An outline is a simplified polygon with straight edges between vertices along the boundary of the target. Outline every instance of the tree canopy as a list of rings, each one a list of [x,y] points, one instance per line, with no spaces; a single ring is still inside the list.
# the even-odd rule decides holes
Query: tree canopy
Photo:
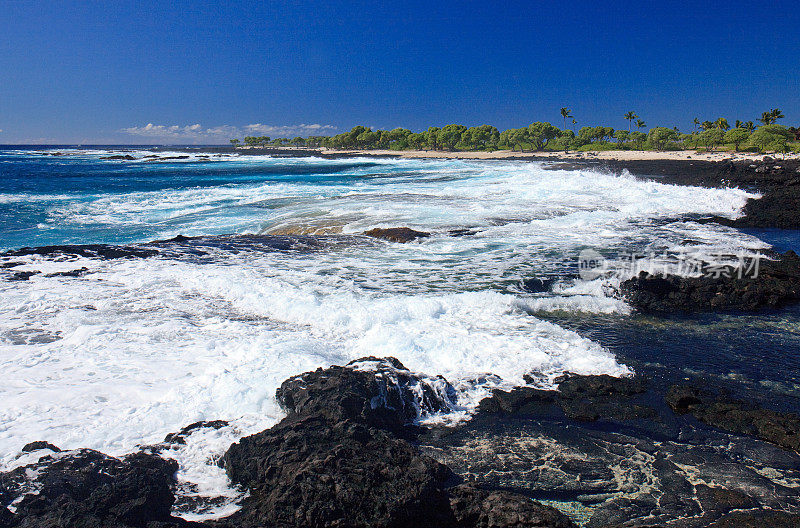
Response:
[[[711,151],[727,144],[737,151],[743,147],[761,151],[770,150],[785,152],[791,148],[790,142],[800,140],[800,132],[774,123],[785,116],[778,108],[762,113],[762,126],[756,127],[753,121],[736,120],[732,129],[725,117],[701,121],[698,117],[692,120],[693,132],[684,135],[677,127],[656,126],[645,133],[646,124],[633,110],[623,115],[629,124],[629,130],[618,130],[605,126],[585,126],[576,131],[565,128],[569,117],[573,126],[577,123],[568,107],[559,110],[565,126],[562,130],[548,122],[536,121],[525,127],[507,129],[501,132],[495,127],[487,124],[469,127],[461,124],[449,124],[440,128],[433,126],[419,132],[400,127],[389,130],[374,129],[358,125],[348,131],[331,136],[316,136],[273,139],[267,136],[246,136],[242,144],[247,147],[262,147],[266,146],[308,148],[357,149],[374,150],[381,149],[402,150],[409,149],[459,151],[508,149],[513,151],[574,150],[650,149],[661,150],[696,149],[701,144]],[[239,139],[231,139],[231,145],[238,148],[241,144]],[[635,123],[636,130],[630,130]]]

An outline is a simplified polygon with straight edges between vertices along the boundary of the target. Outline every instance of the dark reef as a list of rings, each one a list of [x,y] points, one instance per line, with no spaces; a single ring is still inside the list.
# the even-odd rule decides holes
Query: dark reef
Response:
[[[744,216],[738,219],[714,218],[716,222],[735,227],[748,227],[796,229],[800,228],[800,160],[780,160],[764,156],[764,161],[680,161],[676,160],[628,161],[623,162],[603,161],[600,166],[616,172],[627,170],[636,176],[649,177],[665,183],[711,187],[737,187],[761,193],[762,197],[758,199],[749,199],[744,208]]]
[[[223,459],[232,481],[251,490],[241,510],[226,520],[226,526],[346,526],[397,527],[537,526],[568,527],[574,525],[558,511],[513,493],[495,493],[471,486],[459,486],[457,477],[444,465],[421,453],[411,441],[417,429],[408,425],[421,412],[434,412],[447,409],[451,405],[452,389],[442,378],[425,379],[410,373],[395,359],[364,358],[345,367],[331,367],[289,379],[278,389],[277,398],[289,415],[274,428],[240,440],[230,448]]]
[[[432,233],[417,231],[407,227],[398,227],[396,228],[375,228],[362,233],[367,236],[388,240],[393,242],[406,243],[417,239],[431,236]]]
[[[620,292],[627,302],[637,309],[647,312],[692,312],[722,310],[752,311],[767,308],[777,308],[800,300],[800,258],[792,250],[782,254],[769,254],[759,260],[757,273],[731,266],[724,273],[707,274],[697,277],[652,274],[642,271],[639,275],[621,283]]]
[[[90,450],[62,451],[47,442],[30,443],[22,451],[43,454],[38,461],[0,475],[0,527],[212,528],[301,527],[565,527],[659,526],[694,527],[800,526],[800,498],[793,483],[800,483],[799,423],[795,415],[756,408],[706,388],[676,385],[663,392],[644,378],[566,375],[558,380],[560,390],[544,390],[528,386],[495,393],[482,401],[473,419],[455,427],[415,425],[415,418],[455,408],[455,389],[443,378],[412,373],[394,358],[364,358],[342,367],[334,366],[293,377],[283,382],[276,396],[288,415],[272,428],[238,440],[221,460],[232,482],[249,491],[237,513],[215,521],[189,522],[173,516],[176,463],[158,456],[159,450],[185,442],[195,430],[225,427],[224,421],[197,422],[166,438],[164,446],[149,446],[119,459]],[[573,519],[548,504],[559,504]]]

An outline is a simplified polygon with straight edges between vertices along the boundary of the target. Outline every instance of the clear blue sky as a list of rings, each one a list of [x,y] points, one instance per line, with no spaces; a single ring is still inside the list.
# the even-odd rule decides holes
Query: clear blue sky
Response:
[[[800,1],[596,2],[513,1],[497,2],[405,2],[139,1],[10,1],[3,2],[0,28],[0,143],[35,142],[191,143],[226,137],[250,130],[264,134],[343,131],[356,124],[385,128],[404,126],[415,130],[429,125],[490,123],[502,129],[544,119],[560,125],[559,107],[570,107],[580,123],[626,127],[622,114],[633,109],[648,123],[690,129],[692,117],[754,120],[770,107],[782,108],[786,124],[800,124]]]

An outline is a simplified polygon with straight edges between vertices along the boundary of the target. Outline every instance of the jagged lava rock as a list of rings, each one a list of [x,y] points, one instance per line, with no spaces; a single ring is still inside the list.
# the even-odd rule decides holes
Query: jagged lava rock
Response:
[[[454,406],[456,397],[454,388],[442,376],[428,377],[410,372],[396,358],[384,358],[366,357],[351,362],[346,366],[333,366],[295,376],[283,382],[276,392],[277,400],[289,416],[318,415],[334,422],[350,419],[375,427],[397,431],[420,416],[450,411]]]
[[[800,416],[793,413],[785,413],[763,409],[747,403],[697,388],[683,385],[672,385],[664,399],[676,414],[690,414],[702,422],[717,428],[739,434],[750,435],[800,453]]]
[[[550,417],[557,417],[559,408],[567,417],[577,420],[590,422],[600,420],[628,420],[653,417],[656,413],[653,409],[638,402],[637,396],[644,393],[646,389],[644,381],[638,378],[622,378],[605,375],[581,375],[567,374],[556,379],[558,390],[544,390],[531,387],[519,387],[509,391],[495,390],[491,396],[481,401],[478,408],[479,413],[514,415],[543,418]]]
[[[427,232],[417,231],[407,227],[398,227],[396,228],[374,228],[363,233],[364,235],[376,238],[388,240],[394,242],[405,243],[413,241],[419,238],[431,237],[431,233]]]
[[[238,512],[221,522],[226,526],[241,528],[261,526],[292,527],[422,527],[453,528],[485,526],[503,527],[574,526],[565,516],[556,510],[511,493],[492,494],[476,489],[451,488],[458,481],[446,466],[419,452],[418,448],[405,439],[414,435],[407,425],[422,414],[450,409],[454,402],[452,387],[442,378],[430,378],[411,373],[396,359],[365,358],[341,367],[336,366],[293,377],[282,384],[276,396],[289,415],[273,428],[242,439],[231,447],[224,457],[224,464],[232,481],[249,489],[250,494]]]
[[[719,276],[686,277],[670,275],[653,275],[643,271],[637,276],[621,283],[620,291],[627,302],[638,309],[647,312],[671,312],[678,311],[691,312],[721,310],[736,310],[751,311],[766,308],[774,308],[800,301],[800,258],[792,250],[777,256],[777,260],[761,259],[757,277],[744,275],[740,279],[736,269],[729,269],[731,277]]]
[[[37,462],[0,475],[0,498],[8,513],[0,513],[0,526],[51,528],[107,528],[150,527],[159,522],[158,527],[192,526],[181,519],[172,517],[170,513],[174,498],[171,488],[177,468],[177,462],[139,452],[120,459],[92,450],[83,449],[78,451],[59,452],[44,456]]]

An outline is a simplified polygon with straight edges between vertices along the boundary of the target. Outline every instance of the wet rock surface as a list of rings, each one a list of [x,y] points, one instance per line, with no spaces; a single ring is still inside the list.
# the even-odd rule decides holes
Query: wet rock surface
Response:
[[[244,438],[230,448],[223,459],[232,481],[246,487],[251,493],[240,511],[225,520],[226,526],[260,526],[262,522],[274,526],[428,526],[432,527],[505,526],[573,526],[566,516],[556,510],[512,493],[492,494],[476,488],[451,488],[459,481],[446,466],[421,453],[407,438],[415,435],[417,428],[404,429],[421,412],[447,409],[451,404],[450,385],[440,378],[423,379],[410,373],[395,359],[365,358],[346,367],[332,367],[289,379],[279,389],[276,397],[289,414],[280,424],[264,432]]]
[[[138,259],[158,257],[198,261],[204,258],[214,259],[225,253],[254,252],[279,252],[292,251],[305,253],[368,243],[363,237],[351,235],[216,235],[192,237],[179,235],[170,239],[153,241],[148,243],[120,245],[98,244],[66,245],[28,247],[0,252],[0,269],[5,280],[16,281],[27,281],[43,272],[36,270],[13,270],[19,266],[36,265],[36,258],[58,262],[74,261],[81,257],[103,261],[115,259]],[[47,278],[78,278],[93,273],[87,267],[44,274]],[[19,257],[31,257],[27,262]]]
[[[800,452],[800,416],[793,413],[778,412],[762,409],[750,403],[731,398],[726,395],[695,387],[682,385],[673,385],[669,390],[665,399],[672,410],[679,414],[690,414],[702,422],[727,431],[754,436],[785,448]]]
[[[176,462],[157,456],[165,450],[178,449],[197,431],[229,427],[221,420],[194,423],[166,437],[164,442],[119,459],[91,450],[64,451],[44,441],[27,444],[20,455],[39,459],[0,475],[0,527],[157,527],[200,526],[224,528],[287,527],[560,527],[665,526],[690,528],[712,526],[797,526],[800,519],[800,456],[796,450],[798,416],[766,410],[728,398],[719,391],[685,385],[670,386],[640,377],[566,375],[558,379],[558,391],[528,386],[495,393],[481,402],[474,418],[455,427],[414,425],[419,417],[456,408],[455,391],[445,378],[411,373],[397,359],[368,357],[348,364],[310,372],[285,380],[275,396],[288,414],[277,426],[234,442],[221,460],[232,482],[249,493],[235,514],[213,521],[191,523],[173,516]]]
[[[211,421],[202,421],[196,422],[182,428],[179,432],[167,434],[163,442],[165,444],[171,444],[184,445],[188,436],[197,431],[203,429],[218,429],[229,426],[229,422],[222,420],[213,420]]]
[[[32,247],[27,247],[16,250],[7,251],[0,254],[0,257],[15,257],[36,255],[46,257],[76,257],[97,258],[103,260],[125,258],[144,258],[158,255],[156,250],[135,246],[121,246],[102,244],[88,244],[86,245],[65,245]]]
[[[105,160],[110,160],[131,161],[138,159],[131,155],[112,155],[110,156],[100,157],[100,159]]]
[[[777,260],[760,259],[756,277],[748,273],[739,273],[739,268],[729,267],[722,273],[697,277],[682,277],[671,275],[654,275],[644,272],[621,283],[620,292],[628,303],[643,312],[690,312],[724,310],[752,311],[767,308],[776,308],[800,301],[800,258],[792,250],[781,255],[775,254],[767,256]]]
[[[772,516],[784,522],[800,523],[800,457],[797,453],[754,438],[749,429],[702,423],[683,410],[685,405],[698,405],[694,399],[684,400],[677,390],[667,398],[661,383],[653,384],[638,378],[570,375],[562,379],[557,391],[525,387],[497,392],[482,401],[473,420],[455,429],[432,429],[418,439],[424,453],[449,466],[460,478],[491,488],[511,490],[541,501],[552,501],[585,528],[651,526],[705,527],[717,522],[729,527],[734,520],[752,527]],[[753,408],[754,415],[769,420],[781,414]]]
[[[431,236],[431,233],[427,232],[417,231],[407,227],[399,227],[395,228],[375,228],[364,232],[364,235],[376,238],[387,240],[394,242],[403,243],[411,242],[420,238],[425,238]]]
[[[645,381],[641,379],[617,378],[606,375],[584,376],[567,375],[556,380],[559,384],[559,391],[542,390],[531,387],[520,387],[511,391],[495,390],[491,396],[481,401],[478,408],[479,413],[498,415],[554,418],[564,416],[575,420],[589,422],[605,419],[623,420],[654,417],[656,413],[641,396],[646,392]]]
[[[717,222],[736,227],[749,227],[795,229],[800,227],[800,160],[779,160],[769,157],[763,159],[733,162],[729,160],[716,161],[648,160],[617,162],[605,161],[600,165],[614,171],[627,170],[638,176],[651,177],[661,182],[710,187],[737,187],[760,192],[763,196],[758,199],[749,199],[744,209],[744,216],[738,219],[714,218]]]
[[[0,527],[47,527],[52,528],[109,527],[143,527],[147,528],[189,526],[185,521],[171,516],[171,509],[174,499],[171,487],[178,464],[152,455],[138,453],[117,459],[89,449],[66,452],[52,452],[52,447],[43,444],[25,447],[46,449],[51,451],[34,463],[0,475],[0,493],[5,511],[0,514]]]

